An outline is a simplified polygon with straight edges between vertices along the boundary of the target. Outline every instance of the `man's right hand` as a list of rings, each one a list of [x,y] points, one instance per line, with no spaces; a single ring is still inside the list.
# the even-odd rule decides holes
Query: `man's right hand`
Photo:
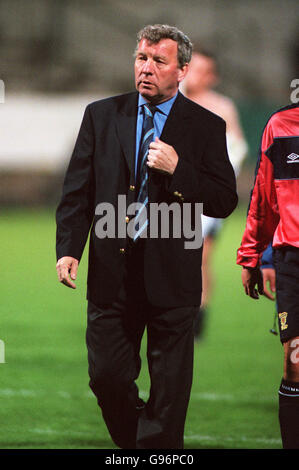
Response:
[[[79,261],[78,260],[74,258],[69,256],[66,256],[59,259],[56,265],[56,268],[59,281],[68,287],[75,289],[76,289],[76,284],[72,281],[75,280],[77,276],[77,273]]]
[[[262,271],[263,277],[263,281],[264,295],[269,299],[273,301],[275,300],[275,296],[271,293],[275,293],[276,289],[275,285],[276,283],[276,273],[274,268],[263,268]],[[268,283],[269,285],[269,290],[268,287]]]

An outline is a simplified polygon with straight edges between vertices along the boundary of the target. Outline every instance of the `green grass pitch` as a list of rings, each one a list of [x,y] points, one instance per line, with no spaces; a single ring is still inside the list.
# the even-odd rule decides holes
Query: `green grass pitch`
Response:
[[[87,357],[85,342],[86,310],[85,290],[87,261],[87,251],[81,261],[76,292],[58,284],[55,267],[55,229],[54,210],[28,210],[3,210],[0,216],[1,267],[0,272],[1,305],[0,322],[0,338],[5,344],[5,363],[0,363],[0,449],[100,449],[115,449],[104,424],[96,400],[88,388]],[[216,283],[204,337],[195,347],[194,380],[185,429],[185,448],[191,449],[281,449],[278,419],[278,389],[282,372],[282,349],[279,339],[268,332],[273,323],[274,303],[264,298],[256,301],[245,296],[240,279],[241,268],[235,264],[236,251],[244,228],[246,209],[240,206],[225,222],[214,253],[213,262]],[[143,367],[138,382],[142,398],[147,396],[149,383],[146,365],[144,340],[142,349]]]

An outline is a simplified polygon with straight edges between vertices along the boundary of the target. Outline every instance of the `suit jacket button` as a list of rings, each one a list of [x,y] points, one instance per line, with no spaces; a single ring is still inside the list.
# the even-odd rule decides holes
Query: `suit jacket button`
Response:
[[[129,189],[132,191],[136,190],[135,189],[135,186],[134,185],[130,185]]]
[[[124,248],[120,248],[120,253],[124,254],[125,253],[125,249]]]
[[[128,223],[130,219],[127,215],[125,219],[126,223]]]

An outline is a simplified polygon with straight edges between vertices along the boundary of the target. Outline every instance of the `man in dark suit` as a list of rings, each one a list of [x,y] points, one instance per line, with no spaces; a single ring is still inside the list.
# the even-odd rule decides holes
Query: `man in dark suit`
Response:
[[[201,300],[201,247],[186,248],[186,235],[150,236],[151,221],[147,209],[154,204],[176,204],[182,211],[186,206],[191,207],[190,224],[195,231],[198,203],[203,203],[204,214],[213,217],[227,217],[235,208],[237,201],[234,173],[227,155],[225,135],[225,124],[222,119],[187,99],[177,89],[186,75],[192,51],[190,39],[176,28],[165,25],[146,26],[138,35],[135,62],[136,92],[101,100],[87,106],[78,137],[65,179],[62,198],[57,211],[57,270],[59,281],[74,289],[78,265],[90,230],[89,262],[87,295],[88,301],[87,347],[89,364],[90,386],[96,396],[105,421],[114,442],[121,448],[157,448],[174,449],[183,448],[184,426],[191,388],[193,367],[194,317]],[[118,229],[123,220],[118,203],[120,195],[125,197],[127,210],[134,201],[140,203],[133,219],[136,229],[132,236],[119,230],[105,237],[100,232],[102,218],[101,203],[114,208]],[[139,375],[141,364],[139,353],[145,326],[147,330],[147,354],[151,384],[150,395],[147,403],[140,399],[135,381]],[[127,225],[131,224],[132,216],[124,215]],[[178,221],[169,210],[170,221]],[[179,215],[180,222],[185,216]]]

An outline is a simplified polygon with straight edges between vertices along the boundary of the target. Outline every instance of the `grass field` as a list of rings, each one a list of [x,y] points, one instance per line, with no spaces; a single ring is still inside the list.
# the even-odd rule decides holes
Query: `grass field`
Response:
[[[58,284],[55,268],[55,223],[53,210],[18,210],[3,211],[0,216],[1,269],[0,274],[1,303],[0,326],[0,338],[5,344],[5,363],[0,365],[0,449],[7,449],[62,449],[114,449],[95,400],[88,387],[87,358],[85,342],[86,306],[85,293],[87,258],[85,251],[80,268],[76,292]],[[195,347],[194,381],[185,430],[185,447],[191,449],[281,449],[277,410],[277,395],[282,369],[282,349],[278,338],[269,333],[273,320],[274,304],[265,298],[255,302],[244,295],[240,280],[241,268],[235,265],[235,254],[244,228],[245,209],[240,208],[226,221],[218,242],[213,261],[216,278],[216,285],[204,338]],[[145,359],[138,383],[142,396],[146,397],[149,384]]]

